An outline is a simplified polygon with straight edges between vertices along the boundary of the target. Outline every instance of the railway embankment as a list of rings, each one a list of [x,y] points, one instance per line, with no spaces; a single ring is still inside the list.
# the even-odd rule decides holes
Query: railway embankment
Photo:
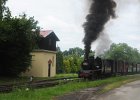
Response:
[[[120,86],[126,83],[134,81],[140,79],[140,75],[134,75],[130,76],[131,75],[127,76],[121,76],[113,77],[105,79],[92,81],[84,80],[72,81],[72,80],[73,79],[67,79],[71,81],[67,82],[64,84],[59,81],[59,84],[58,84],[54,86],[48,87],[44,86],[43,88],[39,88],[37,89],[33,87],[29,88],[31,87],[27,88],[26,86],[22,88],[17,88],[13,91],[9,93],[0,93],[0,97],[1,99],[4,98],[6,100],[54,100],[52,99],[59,100],[79,100],[75,98],[77,98],[81,97],[83,100],[87,100],[85,99],[84,99],[84,95],[87,99],[88,98],[92,95],[92,96],[95,95],[102,93],[103,93],[112,89]],[[67,81],[66,79],[62,79],[66,81]],[[69,98],[73,98],[74,99],[69,99]],[[82,100],[82,99],[78,99],[80,100]],[[20,98],[22,99],[19,99]]]

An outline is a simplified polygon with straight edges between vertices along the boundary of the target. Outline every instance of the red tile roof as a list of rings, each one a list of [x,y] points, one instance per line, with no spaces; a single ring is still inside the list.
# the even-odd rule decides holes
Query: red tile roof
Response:
[[[53,32],[52,30],[41,30],[40,33],[41,36],[45,37],[49,35],[49,34]]]

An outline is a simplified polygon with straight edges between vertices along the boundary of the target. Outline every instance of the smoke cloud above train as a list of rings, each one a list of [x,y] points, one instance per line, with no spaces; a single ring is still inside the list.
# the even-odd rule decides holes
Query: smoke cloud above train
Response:
[[[88,58],[91,47],[92,42],[94,42],[99,36],[103,31],[104,29],[104,25],[108,22],[110,18],[115,18],[116,16],[115,12],[116,4],[114,1],[115,0],[91,0],[91,5],[89,10],[89,14],[86,17],[86,21],[83,25],[84,30],[85,34],[83,41],[85,46],[85,59],[87,59]]]

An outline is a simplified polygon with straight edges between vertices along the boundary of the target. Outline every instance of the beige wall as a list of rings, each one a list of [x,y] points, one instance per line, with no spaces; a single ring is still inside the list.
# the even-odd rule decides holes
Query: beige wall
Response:
[[[48,61],[50,60],[52,61],[50,69],[51,71],[50,70],[50,75],[51,77],[56,75],[56,52],[45,50],[34,50],[32,53],[33,57],[32,55],[32,65],[29,69],[29,71],[25,71],[27,72],[22,75],[27,76],[42,77],[48,77]]]

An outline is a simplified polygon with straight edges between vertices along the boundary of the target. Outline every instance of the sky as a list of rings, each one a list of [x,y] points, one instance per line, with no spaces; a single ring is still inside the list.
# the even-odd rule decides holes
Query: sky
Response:
[[[85,21],[85,18],[88,13],[88,11],[90,4],[91,3],[87,2],[89,0],[8,0],[7,5],[10,9],[12,14],[12,16],[17,16],[20,14],[25,13],[30,17],[34,16],[34,19],[38,21],[40,23],[38,24],[42,29],[47,30],[53,30],[60,40],[57,44],[61,49],[62,51],[67,50],[71,48],[77,47],[84,48],[84,44],[83,44],[82,40],[84,37],[84,30],[82,26],[82,25]],[[136,48],[140,51],[140,17],[139,19],[140,11],[140,0],[114,0],[117,2],[117,6],[116,10],[117,18],[115,19],[111,19],[105,26],[104,33],[108,34],[108,38],[109,37],[111,42],[114,43],[126,43],[130,46]],[[95,50],[98,45],[104,45],[99,41],[103,38],[99,38],[97,41],[92,44],[92,50]]]

